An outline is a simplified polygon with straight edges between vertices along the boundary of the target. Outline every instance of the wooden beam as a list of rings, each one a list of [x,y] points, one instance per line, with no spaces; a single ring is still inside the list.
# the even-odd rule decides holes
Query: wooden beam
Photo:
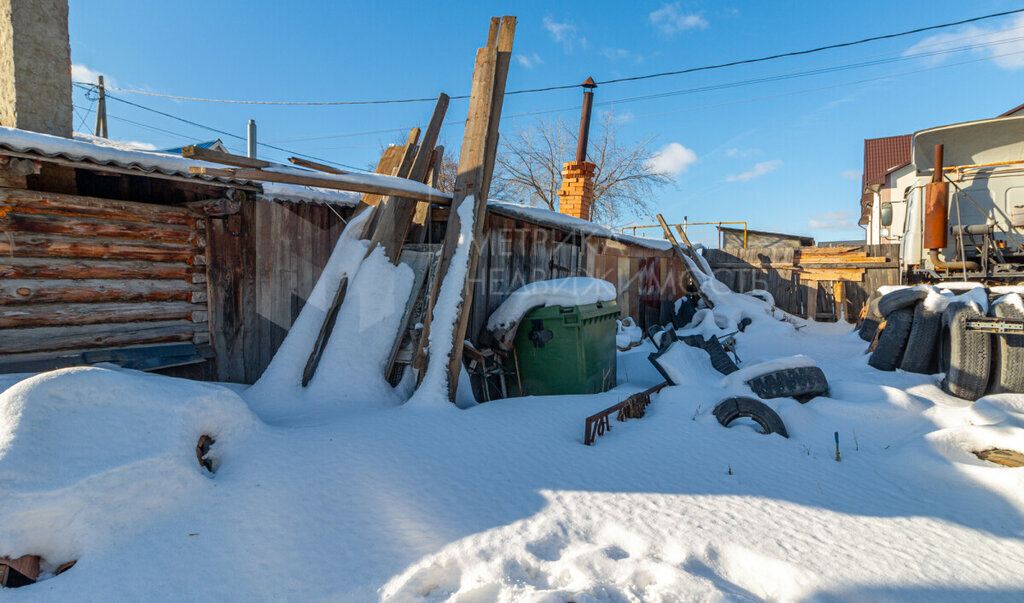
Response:
[[[311,175],[275,172],[247,168],[229,169],[208,168],[199,166],[193,166],[189,168],[191,173],[259,182],[274,182],[357,192],[387,195],[399,195],[419,201],[425,201],[445,204],[448,200],[448,196],[440,193],[436,194],[428,192],[410,191],[394,186],[372,183],[346,182],[333,179],[323,178]]]
[[[182,149],[182,157],[239,167],[252,168],[262,168],[274,165],[272,162],[228,153],[195,146],[187,146]]]
[[[474,204],[473,240],[469,243],[466,273],[461,283],[452,282],[449,286],[459,287],[462,291],[461,300],[457,308],[450,353],[447,358],[431,357],[428,362],[446,362],[449,401],[454,401],[462,365],[462,353],[475,286],[474,279],[486,218],[486,204],[497,147],[498,129],[503,103],[505,86],[516,25],[515,17],[505,16],[499,20],[496,35],[493,18],[488,37],[488,46],[477,51],[469,109],[460,157],[459,167],[445,239],[426,318],[432,319],[441,283],[447,280],[448,271],[459,242],[462,226],[460,222],[459,207],[468,200]],[[429,335],[429,323],[425,321],[424,336]]]
[[[289,157],[289,162],[296,165],[310,169],[338,175],[342,175],[350,173],[324,164],[296,157]]]
[[[671,242],[673,251],[690,281],[694,286],[699,296],[710,309],[715,306],[702,290],[700,284],[690,273],[690,269],[685,256],[685,253],[661,214],[659,213],[657,218],[667,239]],[[686,242],[687,247],[693,255],[693,248],[685,234],[680,230],[682,236]]]
[[[222,217],[236,214],[240,211],[242,203],[241,199],[234,200],[227,198],[220,198],[186,203],[186,206],[194,212],[202,216],[211,217]]]
[[[416,201],[400,196],[389,196],[382,201],[379,213],[380,217],[371,239],[367,254],[372,253],[376,247],[382,246],[387,256],[393,264],[397,265],[401,255],[401,250],[416,212]],[[429,174],[430,157],[439,135],[449,102],[449,96],[443,93],[439,96],[427,127],[423,141],[420,145],[407,175],[408,179],[419,182],[424,182]]]

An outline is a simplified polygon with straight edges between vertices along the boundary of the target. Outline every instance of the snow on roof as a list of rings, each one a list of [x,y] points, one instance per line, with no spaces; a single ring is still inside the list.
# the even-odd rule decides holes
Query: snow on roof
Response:
[[[272,200],[292,202],[310,202],[318,204],[325,204],[349,207],[354,207],[360,202],[361,194],[355,192],[288,184],[266,182],[262,184],[264,198]]]
[[[670,242],[666,240],[625,235],[605,226],[585,220],[550,210],[505,201],[489,200],[488,205],[489,211],[507,216],[561,229],[565,231],[609,239],[628,244],[635,245],[657,250],[669,250],[673,247]]]

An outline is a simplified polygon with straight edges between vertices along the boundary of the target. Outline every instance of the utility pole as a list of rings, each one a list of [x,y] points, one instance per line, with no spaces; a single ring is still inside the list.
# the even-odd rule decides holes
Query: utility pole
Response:
[[[98,75],[98,96],[96,112],[96,119],[94,135],[103,138],[108,138],[107,121],[105,97],[104,75]]]
[[[249,119],[247,127],[247,156],[250,158],[257,158],[257,130],[255,120]]]

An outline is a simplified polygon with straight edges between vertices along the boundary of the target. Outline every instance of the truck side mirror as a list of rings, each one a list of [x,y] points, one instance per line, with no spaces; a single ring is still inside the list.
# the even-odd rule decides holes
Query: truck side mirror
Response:
[[[882,226],[887,227],[891,226],[893,219],[893,210],[891,202],[883,202],[880,206],[880,222]]]

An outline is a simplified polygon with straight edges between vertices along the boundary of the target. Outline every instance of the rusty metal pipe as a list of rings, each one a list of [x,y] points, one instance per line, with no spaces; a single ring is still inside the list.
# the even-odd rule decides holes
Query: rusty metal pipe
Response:
[[[932,250],[944,249],[948,243],[948,207],[949,193],[948,182],[943,181],[943,145],[936,145],[934,151],[935,163],[931,181],[925,186],[925,219],[923,231],[923,247]]]
[[[929,256],[934,266],[940,271],[961,270],[980,270],[979,264],[973,261],[964,261],[946,262],[941,259],[939,255],[939,249],[929,249]]]
[[[584,94],[580,125],[576,157],[577,162],[586,161],[593,100],[593,94],[592,89],[598,87],[593,79],[589,77],[581,86],[584,88]]]

